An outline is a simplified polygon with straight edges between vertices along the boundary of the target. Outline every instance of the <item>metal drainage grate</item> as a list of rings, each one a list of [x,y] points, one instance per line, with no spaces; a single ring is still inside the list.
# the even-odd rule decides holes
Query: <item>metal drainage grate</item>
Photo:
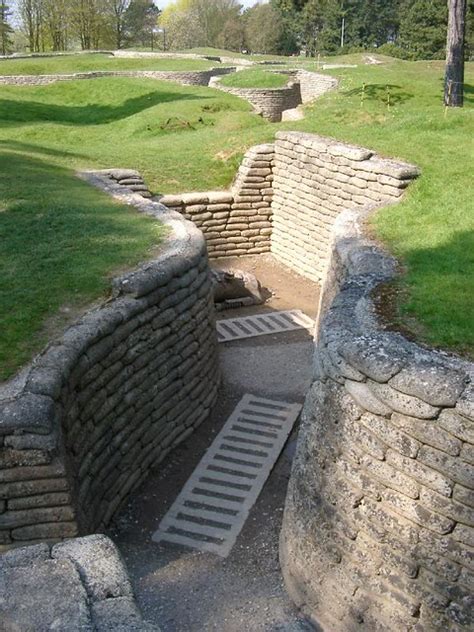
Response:
[[[218,554],[224,558],[229,554],[244,523],[285,443],[301,409],[301,405],[266,399],[246,394],[239,403],[188,480],[175,502],[162,520],[152,539],[156,542],[168,542]]]
[[[278,311],[243,317],[224,319],[217,321],[217,334],[219,342],[224,342],[257,336],[291,331],[304,328],[305,329],[312,330],[314,326],[314,321],[300,310],[290,310],[286,311]]]

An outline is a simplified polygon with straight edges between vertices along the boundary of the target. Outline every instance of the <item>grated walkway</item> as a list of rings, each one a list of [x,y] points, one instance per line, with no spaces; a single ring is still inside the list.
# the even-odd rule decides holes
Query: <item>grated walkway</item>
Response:
[[[225,342],[258,336],[279,333],[284,333],[300,329],[312,330],[314,327],[314,321],[300,310],[288,310],[284,311],[276,311],[241,317],[218,320],[216,324],[218,340],[220,342]]]
[[[196,468],[170,509],[161,522],[152,539],[156,542],[167,542],[217,554],[224,558],[228,556],[288,437],[301,409],[301,405],[245,394]]]

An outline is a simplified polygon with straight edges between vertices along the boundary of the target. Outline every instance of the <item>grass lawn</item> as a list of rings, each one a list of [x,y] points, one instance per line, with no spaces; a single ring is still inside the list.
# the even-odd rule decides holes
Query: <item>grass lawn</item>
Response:
[[[149,58],[115,58],[106,54],[94,53],[90,54],[70,55],[51,57],[38,57],[19,59],[6,59],[0,60],[0,75],[30,75],[53,74],[67,74],[77,72],[83,72],[99,70],[147,70],[170,71],[195,70],[205,70],[215,66],[217,62],[195,59]]]
[[[379,212],[372,223],[375,232],[402,261],[406,272],[401,281],[400,319],[428,343],[473,354],[474,336],[472,325],[474,271],[472,177],[474,171],[473,64],[466,65],[467,98],[464,108],[445,113],[441,104],[443,64],[439,62],[406,62],[390,60],[382,65],[361,65],[356,68],[327,71],[341,79],[340,90],[328,94],[306,109],[307,117],[302,121],[272,124],[255,115],[245,101],[219,91],[150,80],[113,78],[61,83],[39,87],[2,86],[0,98],[0,158],[4,166],[0,202],[1,316],[8,327],[1,325],[1,378],[13,372],[44,344],[46,324],[63,305],[84,304],[106,291],[109,271],[143,259],[157,239],[157,229],[147,220],[123,209],[73,177],[72,169],[118,167],[140,169],[154,193],[224,188],[230,184],[245,149],[256,143],[270,141],[278,129],[294,129],[328,135],[376,149],[379,153],[416,163],[422,168],[423,177],[411,187],[404,201]],[[31,276],[30,290],[24,289],[24,278]],[[350,57],[350,63],[361,61],[361,55]]]
[[[105,298],[110,287],[110,272],[133,265],[151,255],[151,249],[159,244],[163,234],[163,227],[153,219],[138,214],[129,207],[117,204],[111,198],[76,178],[65,168],[52,164],[45,155],[36,157],[12,152],[0,152],[0,277],[0,380],[7,378],[47,342],[49,334],[62,326],[89,303],[101,296]]]
[[[472,354],[474,349],[474,195],[472,174],[474,170],[474,64],[466,64],[466,89],[465,108],[451,109],[445,114],[441,103],[444,66],[442,62],[404,62],[391,60],[387,65],[341,69],[330,72],[342,80],[340,90],[326,95],[309,109],[306,120],[285,126],[337,137],[375,149],[381,154],[415,163],[422,168],[422,177],[412,186],[402,203],[382,210],[373,218],[372,226],[376,234],[402,262],[405,273],[399,283],[401,295],[398,321],[416,334],[418,338],[434,345]]]
[[[270,72],[260,69],[250,69],[226,75],[219,81],[222,85],[230,87],[243,88],[280,88],[285,86],[289,80],[288,76]]]

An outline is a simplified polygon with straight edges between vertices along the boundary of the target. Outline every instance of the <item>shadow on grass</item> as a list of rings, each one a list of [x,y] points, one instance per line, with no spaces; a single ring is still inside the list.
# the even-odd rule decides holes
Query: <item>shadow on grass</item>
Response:
[[[391,105],[399,105],[404,103],[415,96],[401,89],[401,86],[393,84],[365,84],[365,86],[361,86],[357,88],[344,92],[343,95],[348,97],[357,96],[365,100],[376,101],[387,104],[389,96]]]
[[[464,83],[464,102],[467,103],[474,103],[474,86],[466,83]],[[442,86],[443,93],[444,91],[444,78],[440,79]],[[441,95],[441,98],[443,98],[443,95]]]
[[[31,123],[41,121],[79,125],[92,125],[105,124],[127,118],[154,106],[179,100],[188,100],[209,98],[201,95],[197,96],[190,94],[154,91],[140,96],[128,99],[120,105],[108,105],[90,104],[82,106],[72,106],[21,100],[5,99],[0,99],[0,120],[7,122],[22,123]]]
[[[464,83],[464,99],[465,101],[470,103],[474,103],[474,86],[469,84]]]
[[[41,154],[47,156],[64,158],[62,157],[71,157],[85,159],[90,159],[90,156],[70,151],[64,151],[24,142],[12,140],[0,140],[0,150],[9,150],[19,152],[26,152],[32,154]]]

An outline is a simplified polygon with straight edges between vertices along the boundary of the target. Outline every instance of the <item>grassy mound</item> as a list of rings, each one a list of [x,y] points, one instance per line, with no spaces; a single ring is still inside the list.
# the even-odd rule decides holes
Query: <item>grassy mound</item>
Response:
[[[239,88],[280,88],[285,86],[288,82],[288,76],[270,72],[256,68],[242,71],[226,75],[220,80],[221,84],[225,86]]]
[[[71,73],[104,70],[148,70],[167,71],[206,70],[216,65],[207,60],[158,58],[115,58],[108,55],[96,53],[98,54],[87,54],[69,55],[54,57],[39,57],[19,59],[6,59],[0,60],[0,75],[30,75],[53,74],[67,74]]]
[[[121,206],[74,176],[74,169],[120,167],[140,169],[150,186],[158,191],[200,188],[206,174],[216,187],[226,185],[237,167],[238,157],[225,156],[225,162],[214,157],[221,147],[221,138],[242,126],[247,128],[260,124],[248,112],[247,104],[232,96],[202,88],[184,88],[171,83],[152,80],[112,78],[66,82],[42,87],[3,86],[0,101],[0,280],[0,381],[7,378],[41,349],[49,337],[89,303],[107,294],[112,273],[118,269],[129,268],[150,257],[150,250],[162,237],[160,225],[129,208]]]

